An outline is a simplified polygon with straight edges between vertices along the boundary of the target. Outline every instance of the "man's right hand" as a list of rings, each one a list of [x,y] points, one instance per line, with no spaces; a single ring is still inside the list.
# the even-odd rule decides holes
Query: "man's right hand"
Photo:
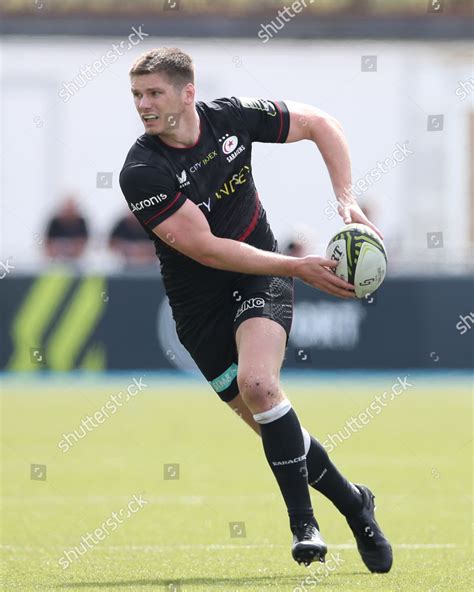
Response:
[[[296,267],[295,277],[314,287],[331,295],[343,298],[355,298],[354,290],[354,286],[335,275],[333,271],[338,265],[337,261],[310,255],[300,259]]]

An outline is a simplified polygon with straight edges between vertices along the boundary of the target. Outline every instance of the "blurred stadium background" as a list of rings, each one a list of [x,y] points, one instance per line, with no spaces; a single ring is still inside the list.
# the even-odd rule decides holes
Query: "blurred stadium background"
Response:
[[[461,575],[438,572],[447,552],[459,563],[470,539],[463,527],[470,523],[468,504],[473,362],[474,142],[472,3],[466,0],[303,0],[298,3],[269,0],[2,0],[0,10],[1,105],[0,110],[1,224],[0,278],[3,457],[5,590],[52,590],[58,588],[202,590],[296,590],[299,581],[283,544],[271,551],[278,560],[278,581],[256,561],[262,541],[250,527],[257,506],[262,530],[269,515],[283,514],[265,464],[248,466],[240,458],[239,477],[228,474],[214,438],[201,442],[202,430],[226,440],[220,453],[231,454],[234,446],[255,457],[255,442],[218,405],[177,338],[153,252],[127,216],[117,177],[127,152],[142,128],[131,101],[127,71],[137,55],[155,46],[178,46],[195,58],[198,100],[234,95],[295,100],[315,104],[341,121],[351,147],[354,187],[361,203],[386,236],[390,273],[381,291],[364,302],[337,302],[297,281],[294,322],[284,367],[284,381],[289,394],[323,434],[337,431],[348,415],[364,408],[371,397],[409,373],[416,386],[406,398],[337,453],[342,465],[372,482],[398,510],[409,499],[411,515],[385,514],[395,535],[406,581],[397,572],[386,589],[378,582],[361,580],[355,552],[349,544],[344,569],[331,581],[337,590],[467,590]],[[331,235],[341,226],[324,162],[312,145],[302,143],[288,146],[254,145],[253,165],[260,195],[281,248],[290,253],[323,252]],[[155,503],[153,520],[162,521],[159,535],[142,516],[65,574],[56,566],[59,550],[76,545],[80,534],[143,489]],[[101,428],[66,458],[58,449],[58,439],[106,400],[143,375],[152,388],[123,410],[121,420]],[[199,516],[196,547],[183,548],[184,524]],[[234,521],[248,520],[244,542],[218,529]],[[388,457],[411,476],[408,493],[385,465]],[[178,462],[184,475],[172,488],[161,466]],[[409,526],[425,509],[440,520],[411,532]],[[414,573],[410,555],[417,546],[424,570]],[[351,543],[342,527],[331,536],[334,543]],[[276,525],[278,544],[287,533],[283,522]],[[193,411],[193,424],[182,413],[184,403]],[[151,578],[149,559],[160,572],[160,579]],[[223,474],[233,488],[231,497],[220,481]],[[428,547],[438,536],[444,545],[431,552]],[[202,567],[190,567],[183,559],[184,552]],[[227,561],[233,564],[239,579],[226,570]],[[179,529],[171,518],[179,514]]]

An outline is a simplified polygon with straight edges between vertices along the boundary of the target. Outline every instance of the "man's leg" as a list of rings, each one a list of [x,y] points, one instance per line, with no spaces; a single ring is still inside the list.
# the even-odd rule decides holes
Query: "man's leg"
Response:
[[[236,339],[238,355],[238,368],[237,381],[242,399],[252,414],[255,422],[259,424],[265,454],[280,488],[287,507],[292,531],[294,535],[293,556],[297,561],[309,564],[312,560],[324,558],[326,547],[319,535],[317,523],[314,518],[308,487],[306,462],[303,433],[297,416],[281,390],[280,381],[280,372],[286,345],[286,332],[277,322],[264,318],[248,318],[237,328]]]
[[[330,500],[343,515],[350,515],[362,505],[362,496],[355,486],[346,479],[332,462],[323,446],[303,428],[307,468],[309,485],[321,493]],[[228,405],[237,414],[260,436],[260,426],[256,421],[239,393]]]
[[[312,437],[305,437],[306,445],[308,478],[312,486],[332,501],[335,505],[344,515],[355,537],[360,554],[363,561],[370,571],[384,573],[390,571],[393,559],[391,546],[378,525],[374,514],[375,506],[373,493],[364,485],[356,488],[342,476],[331,462],[326,452],[319,442]],[[234,399],[228,403],[232,410],[240,416],[256,433],[260,435],[260,426],[254,419],[239,393]],[[356,499],[353,495],[354,488],[358,494]],[[307,443],[310,438],[310,448],[307,450]],[[356,506],[355,510],[347,510],[352,506]],[[362,496],[362,502],[358,499]]]

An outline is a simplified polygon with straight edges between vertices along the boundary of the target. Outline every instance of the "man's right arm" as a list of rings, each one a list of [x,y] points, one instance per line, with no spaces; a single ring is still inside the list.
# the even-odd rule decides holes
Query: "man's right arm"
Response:
[[[297,277],[316,288],[340,297],[353,297],[352,286],[327,269],[337,267],[337,262],[314,256],[300,258],[287,256],[259,249],[245,243],[230,239],[216,237],[212,232],[204,215],[193,202],[187,200],[174,214],[152,229],[156,235],[168,245],[205,266],[233,272],[260,275]]]

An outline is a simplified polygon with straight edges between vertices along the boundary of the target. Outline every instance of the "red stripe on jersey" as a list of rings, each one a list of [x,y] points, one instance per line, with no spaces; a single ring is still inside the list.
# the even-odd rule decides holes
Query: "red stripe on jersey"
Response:
[[[235,240],[241,241],[244,241],[250,234],[254,229],[255,228],[257,223],[260,210],[260,203],[258,193],[256,195],[256,207],[251,221],[249,225],[242,235]]]
[[[276,101],[274,101],[274,103],[278,110],[280,115],[280,127],[278,135],[276,142],[277,144],[280,140],[283,128],[283,116],[282,111],[280,107]]]
[[[175,197],[171,203],[167,205],[168,206],[159,212],[160,213],[155,214],[143,223],[147,224],[151,221],[165,212],[175,203],[182,194],[180,193],[182,192],[178,192]]]

